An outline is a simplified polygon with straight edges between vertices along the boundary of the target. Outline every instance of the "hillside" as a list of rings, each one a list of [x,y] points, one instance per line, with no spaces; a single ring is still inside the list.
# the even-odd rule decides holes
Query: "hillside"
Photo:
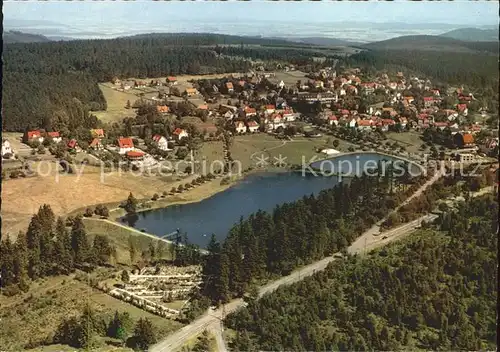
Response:
[[[442,34],[439,36],[443,37],[465,41],[482,42],[489,42],[498,41],[499,38],[497,29],[489,29],[467,28],[459,28],[461,29],[456,29]]]
[[[3,40],[4,44],[18,43],[22,43],[45,42],[49,42],[52,40],[42,35],[35,34],[25,33],[18,31],[5,31],[3,34]]]
[[[285,40],[293,42],[308,44],[319,46],[351,46],[355,45],[359,46],[360,43],[353,42],[334,38],[320,37],[303,37],[301,38],[286,38]]]
[[[431,51],[451,52],[460,53],[469,53],[488,52],[498,54],[498,42],[488,42],[480,43],[468,42],[440,36],[422,35],[416,35],[414,36],[403,36],[387,40],[367,44],[360,46],[366,49],[382,51],[393,50],[408,50]]]
[[[373,252],[364,257],[351,257],[333,263],[324,271],[293,285],[281,288],[257,301],[250,301],[247,307],[227,317],[225,326],[237,331],[231,347],[235,350],[352,351],[386,351],[445,350],[449,351],[494,349],[496,338],[496,281],[489,279],[496,275],[498,239],[495,234],[498,204],[492,196],[473,200],[442,216],[434,228],[422,230],[401,242]]]

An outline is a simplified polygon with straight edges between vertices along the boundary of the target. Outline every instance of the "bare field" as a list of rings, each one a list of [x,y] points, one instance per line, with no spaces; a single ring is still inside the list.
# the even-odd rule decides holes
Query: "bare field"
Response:
[[[269,81],[276,84],[278,84],[282,79],[286,86],[293,86],[297,83],[298,79],[303,81],[308,79],[304,76],[307,74],[301,71],[290,71],[288,72],[277,72],[275,73],[275,77],[270,78]]]
[[[81,314],[83,307],[89,303],[94,310],[111,315],[116,311],[127,311],[134,320],[144,317],[149,318],[157,328],[162,336],[181,327],[180,323],[154,315],[132,305],[125,303],[74,279],[73,276],[61,276],[40,280],[34,283],[29,292],[10,297],[0,295],[0,305],[3,309],[1,314],[2,328],[0,332],[0,346],[7,350],[22,350],[27,343],[43,343],[43,341],[50,341],[58,325],[66,318]],[[28,335],[31,341],[25,340]],[[110,351],[109,347],[102,350]]]
[[[126,199],[131,191],[138,198],[150,198],[155,193],[161,194],[164,190],[169,192],[171,188],[190,181],[192,176],[180,181],[172,181],[153,176],[135,175],[131,173],[119,172],[106,173],[103,177],[97,168],[87,166],[81,174],[61,175],[56,176],[55,172],[50,175],[3,181],[2,194],[2,232],[16,235],[19,230],[25,231],[31,217],[42,204],[49,204],[56,215],[64,215],[96,204],[120,202]],[[198,190],[194,188],[193,193]]]

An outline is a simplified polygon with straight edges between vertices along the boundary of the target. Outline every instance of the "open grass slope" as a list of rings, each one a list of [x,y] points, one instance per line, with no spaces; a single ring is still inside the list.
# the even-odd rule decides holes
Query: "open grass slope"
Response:
[[[498,29],[490,29],[468,28],[461,28],[457,29],[441,34],[440,36],[464,41],[487,42],[493,42],[499,40]]]

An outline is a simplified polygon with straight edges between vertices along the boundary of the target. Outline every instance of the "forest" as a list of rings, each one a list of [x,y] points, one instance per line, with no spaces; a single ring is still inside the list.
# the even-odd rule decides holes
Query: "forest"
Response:
[[[351,56],[344,61],[348,64],[370,67],[380,70],[385,69],[390,66],[397,66],[401,68],[409,69],[417,73],[423,74],[446,84],[465,85],[472,89],[491,90],[490,95],[498,94],[498,57],[491,55],[484,55],[472,53],[458,53],[418,50],[375,50],[371,51],[365,51]]]
[[[237,331],[232,347],[237,351],[280,350],[346,351],[387,350],[494,350],[496,340],[496,311],[497,241],[498,203],[491,195],[468,200],[439,218],[433,228],[424,229],[412,237],[370,253],[365,257],[353,256],[331,263],[327,269],[294,285],[281,288],[257,301],[250,299],[247,307],[227,317],[224,326]]]
[[[136,39],[126,38],[107,40],[96,40],[38,43],[17,43],[4,45],[3,92],[3,131],[23,131],[27,128],[43,128],[49,131],[58,123],[63,124],[71,131],[76,126],[96,127],[97,121],[89,112],[106,108],[106,102],[96,83],[110,80],[115,77],[123,78],[134,77],[141,78],[185,74],[216,73],[247,71],[250,66],[249,61],[218,57],[212,48],[189,46],[194,45],[224,43],[226,36],[199,36],[174,38],[164,37],[140,38]],[[175,46],[183,41],[188,44],[181,46]]]
[[[298,266],[303,265],[344,250],[366,229],[385,216],[388,210],[394,208],[414,188],[410,185],[405,191],[397,194],[391,192],[394,183],[405,184],[413,183],[413,187],[418,187],[418,179],[393,178],[389,171],[380,177],[363,176],[359,178],[355,177],[348,183],[343,182],[331,189],[322,191],[316,196],[311,195],[295,202],[278,206],[271,212],[259,211],[242,220],[232,228],[223,244],[218,243],[213,236],[207,248],[209,253],[204,264],[204,288],[201,293],[215,304],[227,301],[235,297],[241,297],[254,286],[269,278],[286,275]]]

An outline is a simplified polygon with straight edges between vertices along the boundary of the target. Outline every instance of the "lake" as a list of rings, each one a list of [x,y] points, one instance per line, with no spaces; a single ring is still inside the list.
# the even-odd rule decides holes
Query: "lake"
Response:
[[[132,225],[138,229],[143,229],[147,232],[161,236],[174,231],[178,228],[188,234],[189,241],[203,247],[207,245],[212,233],[216,235],[218,241],[223,241],[231,227],[239,221],[241,216],[245,218],[258,210],[271,211],[276,205],[297,200],[306,195],[317,194],[322,190],[332,188],[339,182],[339,178],[335,176],[329,177],[317,176],[295,172],[284,172],[280,173],[262,173],[252,174],[224,191],[216,194],[199,202],[169,206],[165,208],[153,209],[139,213],[137,221]],[[380,160],[394,160],[393,158],[376,154],[359,154],[334,157],[335,164],[339,161],[349,161],[359,168],[364,169],[371,160],[376,162]]]

